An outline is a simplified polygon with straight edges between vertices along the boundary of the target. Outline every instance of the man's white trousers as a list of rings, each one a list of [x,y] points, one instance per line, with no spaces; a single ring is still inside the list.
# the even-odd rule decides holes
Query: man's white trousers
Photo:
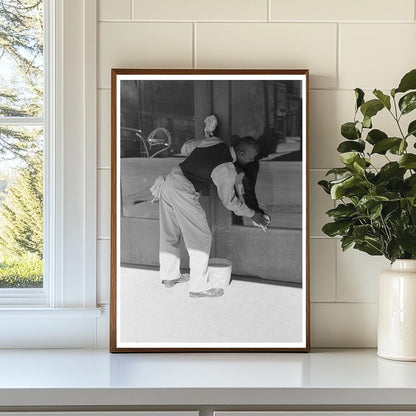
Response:
[[[192,184],[183,174],[181,168],[177,165],[166,178],[162,186],[159,204],[160,224],[160,251],[159,255],[161,280],[172,280],[180,277],[180,256],[179,243],[182,234],[189,255],[190,267],[190,275],[189,292],[200,292],[211,288],[208,282],[208,262],[211,248],[212,236],[208,224],[205,213],[198,200],[199,195]]]

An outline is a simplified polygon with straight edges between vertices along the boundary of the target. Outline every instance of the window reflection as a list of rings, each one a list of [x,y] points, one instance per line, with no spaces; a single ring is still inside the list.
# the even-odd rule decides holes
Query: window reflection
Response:
[[[301,81],[276,81],[272,80],[262,81],[231,81],[231,122],[232,142],[236,143],[240,137],[253,136],[260,143],[260,151],[256,160],[248,165],[237,167],[244,175],[245,202],[253,209],[262,210],[271,216],[271,227],[300,229],[302,225],[302,103],[301,95],[302,89]],[[254,225],[249,219],[233,215],[233,224],[250,226]]]
[[[260,143],[260,152],[257,159],[243,168],[236,165],[237,170],[244,171],[245,201],[252,209],[261,209],[272,217],[271,227],[302,229],[302,82],[297,80],[278,80],[201,81],[179,80],[122,80],[121,85],[121,102],[120,110],[121,132],[120,150],[122,161],[122,204],[124,216],[140,218],[158,218],[157,206],[150,204],[149,188],[157,176],[167,174],[177,162],[181,147],[188,139],[203,138],[203,119],[212,112],[216,114],[219,124],[215,134],[227,143],[233,145],[242,137],[251,136]],[[233,215],[232,220],[233,225],[253,226],[251,220]]]
[[[163,158],[179,154],[181,146],[185,141],[195,137],[194,86],[194,81],[127,81],[121,81],[121,157],[154,157]]]

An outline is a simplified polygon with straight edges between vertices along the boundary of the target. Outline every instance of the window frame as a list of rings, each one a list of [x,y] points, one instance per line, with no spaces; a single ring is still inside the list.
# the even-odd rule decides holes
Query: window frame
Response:
[[[31,289],[25,294],[22,289],[5,290],[0,301],[0,330],[4,335],[0,341],[0,347],[51,347],[95,347],[97,342],[97,325],[103,326],[96,319],[102,314],[96,304],[96,284],[97,204],[96,200],[97,172],[96,150],[97,146],[96,108],[97,92],[96,58],[97,0],[45,0],[45,44],[49,48],[45,54],[45,74],[45,134],[55,139],[45,141],[45,196],[44,216],[46,220],[44,225],[45,241],[45,269],[46,277],[43,289]]]
[[[44,151],[43,164],[44,168],[43,181],[43,192],[44,198],[43,221],[44,225],[43,232],[43,238],[45,246],[45,253],[47,253],[52,244],[49,240],[48,213],[51,211],[49,205],[51,199],[45,189],[48,187],[49,175],[48,163],[51,159],[48,153],[50,146],[48,145],[50,134],[49,120],[52,120],[53,115],[49,116],[49,112],[54,109],[49,103],[52,96],[51,85],[49,78],[53,73],[50,69],[50,63],[54,61],[51,55],[52,50],[49,44],[50,40],[50,36],[53,32],[50,27],[52,20],[50,17],[53,4],[53,0],[43,0],[43,23],[44,31],[43,35],[44,45],[44,54],[43,58],[44,72],[43,117],[39,116],[35,117],[20,117],[0,116],[0,124],[15,127],[26,127],[31,126],[43,128],[44,136]],[[49,302],[49,287],[50,267],[49,260],[43,259],[43,288],[10,288],[0,289],[0,305],[34,305],[46,306]],[[52,258],[48,254],[47,259]]]

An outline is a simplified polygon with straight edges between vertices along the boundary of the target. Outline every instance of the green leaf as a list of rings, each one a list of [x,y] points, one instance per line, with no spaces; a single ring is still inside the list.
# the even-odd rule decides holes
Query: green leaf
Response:
[[[412,254],[416,254],[416,228],[415,226],[411,226],[404,230],[399,236],[398,241],[401,247],[406,251]]]
[[[391,90],[390,95],[394,98],[396,93],[396,89],[394,88],[392,89]]]
[[[395,88],[395,93],[400,92],[405,92],[412,89],[416,89],[416,69],[412,69],[411,71],[404,75],[400,82],[399,86],[396,90]]]
[[[341,167],[343,168],[335,168],[331,169],[326,172],[326,176],[331,175],[329,174],[344,175],[347,173],[351,172],[351,169],[350,169],[346,167]]]
[[[343,182],[348,179],[354,177],[354,176],[351,172],[350,174],[343,176],[334,180],[330,181],[330,185],[332,186]]]
[[[416,174],[414,174],[412,175],[407,178],[407,181],[410,187],[411,186],[416,185]]]
[[[407,146],[407,142],[404,138],[400,143],[399,150],[398,154],[402,155],[405,149],[406,151]]]
[[[365,142],[361,140],[357,141],[347,141],[341,142],[337,148],[337,151],[341,153],[349,152],[353,151],[362,152],[365,150]]]
[[[381,101],[385,108],[386,107],[389,111],[391,108],[391,103],[390,98],[389,96],[384,94],[381,90],[374,89],[373,94]]]
[[[414,154],[409,153],[404,155],[398,160],[399,166],[406,169],[416,169],[416,155]]]
[[[391,192],[387,192],[382,196],[385,196],[388,200],[390,202],[395,201],[399,201],[401,197],[400,193]],[[392,181],[393,183],[393,180]]]
[[[402,114],[406,114],[412,111],[416,108],[416,92],[410,92],[402,97],[399,101],[399,107]]]
[[[402,251],[398,242],[397,239],[393,239],[388,243],[387,248],[387,253],[386,257],[391,261],[395,261],[397,258],[401,258],[402,256]]]
[[[318,182],[318,186],[319,184],[327,194],[330,194],[330,186],[329,181],[323,180],[322,180]]]
[[[370,118],[376,115],[379,111],[383,109],[384,107],[383,103],[381,102],[377,99],[373,99],[366,102],[360,107],[361,111],[365,118]]]
[[[382,255],[383,254],[381,250],[381,247],[380,249],[367,242],[356,242],[354,246],[354,248],[367,253],[368,254],[374,256]]]
[[[335,208],[327,211],[326,214],[330,217],[336,220],[347,218],[355,214],[357,211],[354,205],[355,204],[348,203],[350,204],[340,204]]]
[[[380,240],[374,237],[370,236],[365,236],[364,238],[367,243],[373,247],[373,248],[381,253],[382,251],[382,244]]]
[[[372,128],[372,124],[371,117],[370,117],[366,115],[367,116],[364,116],[362,124],[364,128]]]
[[[394,203],[387,205],[384,213],[384,217],[385,221],[387,221],[391,220],[395,223],[396,222],[395,218],[397,217],[399,210],[399,204],[397,203]]]
[[[351,226],[350,222],[348,221],[338,221],[334,222],[325,224],[322,228],[322,231],[327,235],[331,237],[336,237],[334,236],[339,235],[341,236],[346,235]]]
[[[374,145],[381,140],[382,140],[388,137],[388,136],[386,133],[382,131],[377,129],[374,129],[370,131],[367,136],[366,141],[373,145]]]
[[[416,138],[416,120],[415,120],[411,122],[408,127],[408,136],[411,135],[415,136]]]
[[[358,111],[358,110],[364,102],[364,96],[365,94],[363,90],[359,88],[355,88],[356,102],[356,111]]]
[[[350,140],[355,140],[361,137],[360,132],[357,128],[356,126],[357,122],[348,122],[341,125],[341,135],[347,139]]]
[[[412,207],[416,207],[416,195],[413,194],[412,196],[408,196],[406,199],[408,200]],[[412,212],[413,214],[413,211]]]
[[[380,170],[378,175],[382,181],[388,181],[392,179],[394,177],[403,178],[404,175],[406,171],[405,169],[400,167],[399,163],[395,162],[390,162],[386,164],[380,169]]]
[[[351,236],[347,236],[349,235],[342,237],[341,242],[341,246],[343,251],[347,250],[349,248],[353,245],[354,241],[354,238]]]
[[[415,200],[413,203],[413,206],[410,212],[411,220],[412,218],[412,223],[415,224],[416,222],[416,209]]]
[[[358,178],[351,176],[350,178],[344,179],[340,182],[335,184],[331,187],[331,198],[335,200],[339,199],[344,196],[347,189],[353,187],[357,184],[358,180]]]
[[[352,167],[354,162],[360,158],[359,154],[356,152],[346,152],[339,155],[339,158],[342,163],[349,167]]]
[[[357,208],[363,212],[372,207],[376,205],[380,202],[389,200],[390,199],[385,196],[379,195],[364,195],[361,199],[357,205]]]
[[[389,149],[390,153],[398,155],[402,155],[405,150],[407,149],[408,145],[407,141],[404,139],[400,139],[400,143],[393,146]]]
[[[400,201],[400,207],[401,207],[403,211],[401,213],[401,219],[404,220],[408,220],[408,214],[406,210],[408,206],[408,202],[407,198],[401,198]]]
[[[407,194],[408,195],[416,195],[416,173],[405,179],[406,185],[407,183],[408,188],[410,188]]]
[[[390,149],[395,146],[399,147],[402,140],[402,139],[394,137],[389,137],[379,141],[375,144],[371,153],[374,154],[384,154]]]
[[[371,225],[357,225],[359,226],[355,226],[352,232],[352,234],[355,239],[356,240],[360,240],[364,241],[366,236],[367,236],[373,232]]]
[[[407,193],[406,191],[406,196],[416,196],[416,174],[413,174],[405,180],[406,184],[408,188]],[[416,224],[416,221],[415,222]]]
[[[380,202],[379,204],[377,204],[371,208],[370,209],[370,216],[369,214],[370,219],[374,220],[380,217],[382,212],[383,206]]]
[[[353,168],[355,172],[362,174],[365,172],[366,164],[366,160],[361,158],[358,159],[353,162]]]

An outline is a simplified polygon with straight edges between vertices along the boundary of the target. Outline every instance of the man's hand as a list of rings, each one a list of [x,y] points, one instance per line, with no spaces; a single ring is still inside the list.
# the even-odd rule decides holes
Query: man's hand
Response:
[[[255,213],[253,217],[251,217],[252,221],[253,221],[260,225],[267,226],[269,225],[269,221],[267,219],[263,214],[261,211],[255,211]]]

